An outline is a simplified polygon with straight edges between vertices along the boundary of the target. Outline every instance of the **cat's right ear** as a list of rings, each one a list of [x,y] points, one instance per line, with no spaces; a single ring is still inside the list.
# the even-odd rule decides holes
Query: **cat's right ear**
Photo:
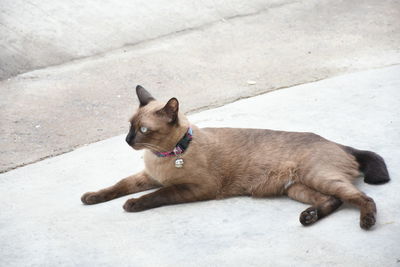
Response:
[[[140,103],[140,107],[147,105],[149,102],[155,100],[155,98],[145,89],[142,87],[143,86],[137,85],[136,89],[136,93],[138,97]]]
[[[169,123],[174,123],[176,122],[178,117],[179,103],[177,99],[172,97],[162,109],[157,111],[156,113],[162,116],[168,117]]]

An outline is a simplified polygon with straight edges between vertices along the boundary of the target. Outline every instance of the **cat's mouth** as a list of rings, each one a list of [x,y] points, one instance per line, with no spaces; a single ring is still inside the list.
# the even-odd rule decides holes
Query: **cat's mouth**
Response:
[[[135,150],[141,150],[145,148],[144,145],[140,144],[135,144],[137,143],[133,144],[129,144],[129,146],[133,148]]]

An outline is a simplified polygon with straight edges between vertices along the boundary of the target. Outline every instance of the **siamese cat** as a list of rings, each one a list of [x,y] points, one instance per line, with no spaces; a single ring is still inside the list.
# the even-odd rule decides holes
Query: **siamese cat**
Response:
[[[390,181],[388,170],[382,157],[372,151],[363,151],[329,141],[318,135],[312,133],[277,131],[261,129],[221,128],[199,128],[192,124],[188,120],[179,110],[179,104],[177,98],[172,98],[165,104],[156,100],[142,86],[137,86],[136,91],[140,104],[139,108],[130,120],[130,129],[125,141],[134,149],[139,150],[144,149],[145,170],[121,180],[113,186],[94,192],[88,192],[81,197],[82,202],[89,205],[107,201],[126,195],[154,188],[160,188],[149,194],[127,200],[123,207],[128,212],[137,212],[166,205],[239,196],[267,197],[285,195],[295,200],[312,205],[300,214],[300,222],[304,225],[310,225],[333,212],[345,201],[360,208],[360,227],[367,230],[375,224],[376,206],[373,199],[357,189],[352,183],[363,171],[365,183],[380,184]]]

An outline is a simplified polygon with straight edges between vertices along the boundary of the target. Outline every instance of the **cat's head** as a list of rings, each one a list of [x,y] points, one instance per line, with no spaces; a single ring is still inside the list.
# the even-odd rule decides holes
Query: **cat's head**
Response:
[[[166,104],[158,101],[145,89],[139,85],[136,88],[136,92],[140,105],[136,112],[130,120],[130,130],[126,137],[126,142],[132,147],[137,150],[145,148],[159,152],[172,150],[176,144],[186,131],[189,125],[187,120],[184,115],[179,112],[179,101],[175,98],[171,98]]]

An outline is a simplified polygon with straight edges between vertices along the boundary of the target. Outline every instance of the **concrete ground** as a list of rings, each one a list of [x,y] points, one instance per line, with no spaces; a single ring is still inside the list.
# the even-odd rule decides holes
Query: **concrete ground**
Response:
[[[331,0],[309,1],[281,0],[235,1],[169,1],[167,6],[159,1],[100,1],[67,1],[3,0],[0,6],[0,67],[4,80],[0,81],[0,172],[68,151],[80,146],[120,134],[127,131],[127,116],[136,102],[133,91],[136,84],[141,84],[163,98],[175,96],[182,100],[186,111],[193,111],[221,105],[245,97],[350,72],[400,64],[400,2],[396,0],[366,0],[344,1]]]
[[[142,169],[141,153],[131,149],[124,143],[124,134],[83,147],[71,152],[7,172],[0,175],[0,194],[2,198],[2,206],[0,214],[0,266],[399,266],[400,214],[399,208],[400,168],[398,163],[400,142],[400,65],[355,73],[280,90],[191,115],[189,120],[200,126],[219,126],[269,128],[296,131],[313,131],[337,142],[378,152],[385,158],[392,178],[390,183],[378,186],[364,184],[361,179],[356,183],[360,189],[375,199],[378,209],[377,225],[369,232],[359,228],[359,210],[346,205],[333,214],[310,227],[303,227],[298,220],[299,213],[308,206],[285,198],[257,199],[242,197],[164,207],[137,213],[127,213],[122,210],[122,205],[129,196],[93,206],[85,206],[79,201],[82,193],[111,185],[120,179]]]
[[[189,29],[198,27],[225,19],[255,14],[266,10],[272,7],[293,3],[293,0],[256,0],[245,2],[238,0],[221,1],[209,0],[198,1],[192,0],[171,0],[166,3],[162,0],[144,1],[146,0],[120,1],[104,0],[100,3],[94,0],[49,1],[37,0],[2,0],[0,8],[0,16],[1,20],[0,29],[0,46],[2,50],[0,54],[0,79],[6,78],[35,69],[61,64],[76,59],[102,54],[112,50],[127,46],[131,46],[139,43]]]

